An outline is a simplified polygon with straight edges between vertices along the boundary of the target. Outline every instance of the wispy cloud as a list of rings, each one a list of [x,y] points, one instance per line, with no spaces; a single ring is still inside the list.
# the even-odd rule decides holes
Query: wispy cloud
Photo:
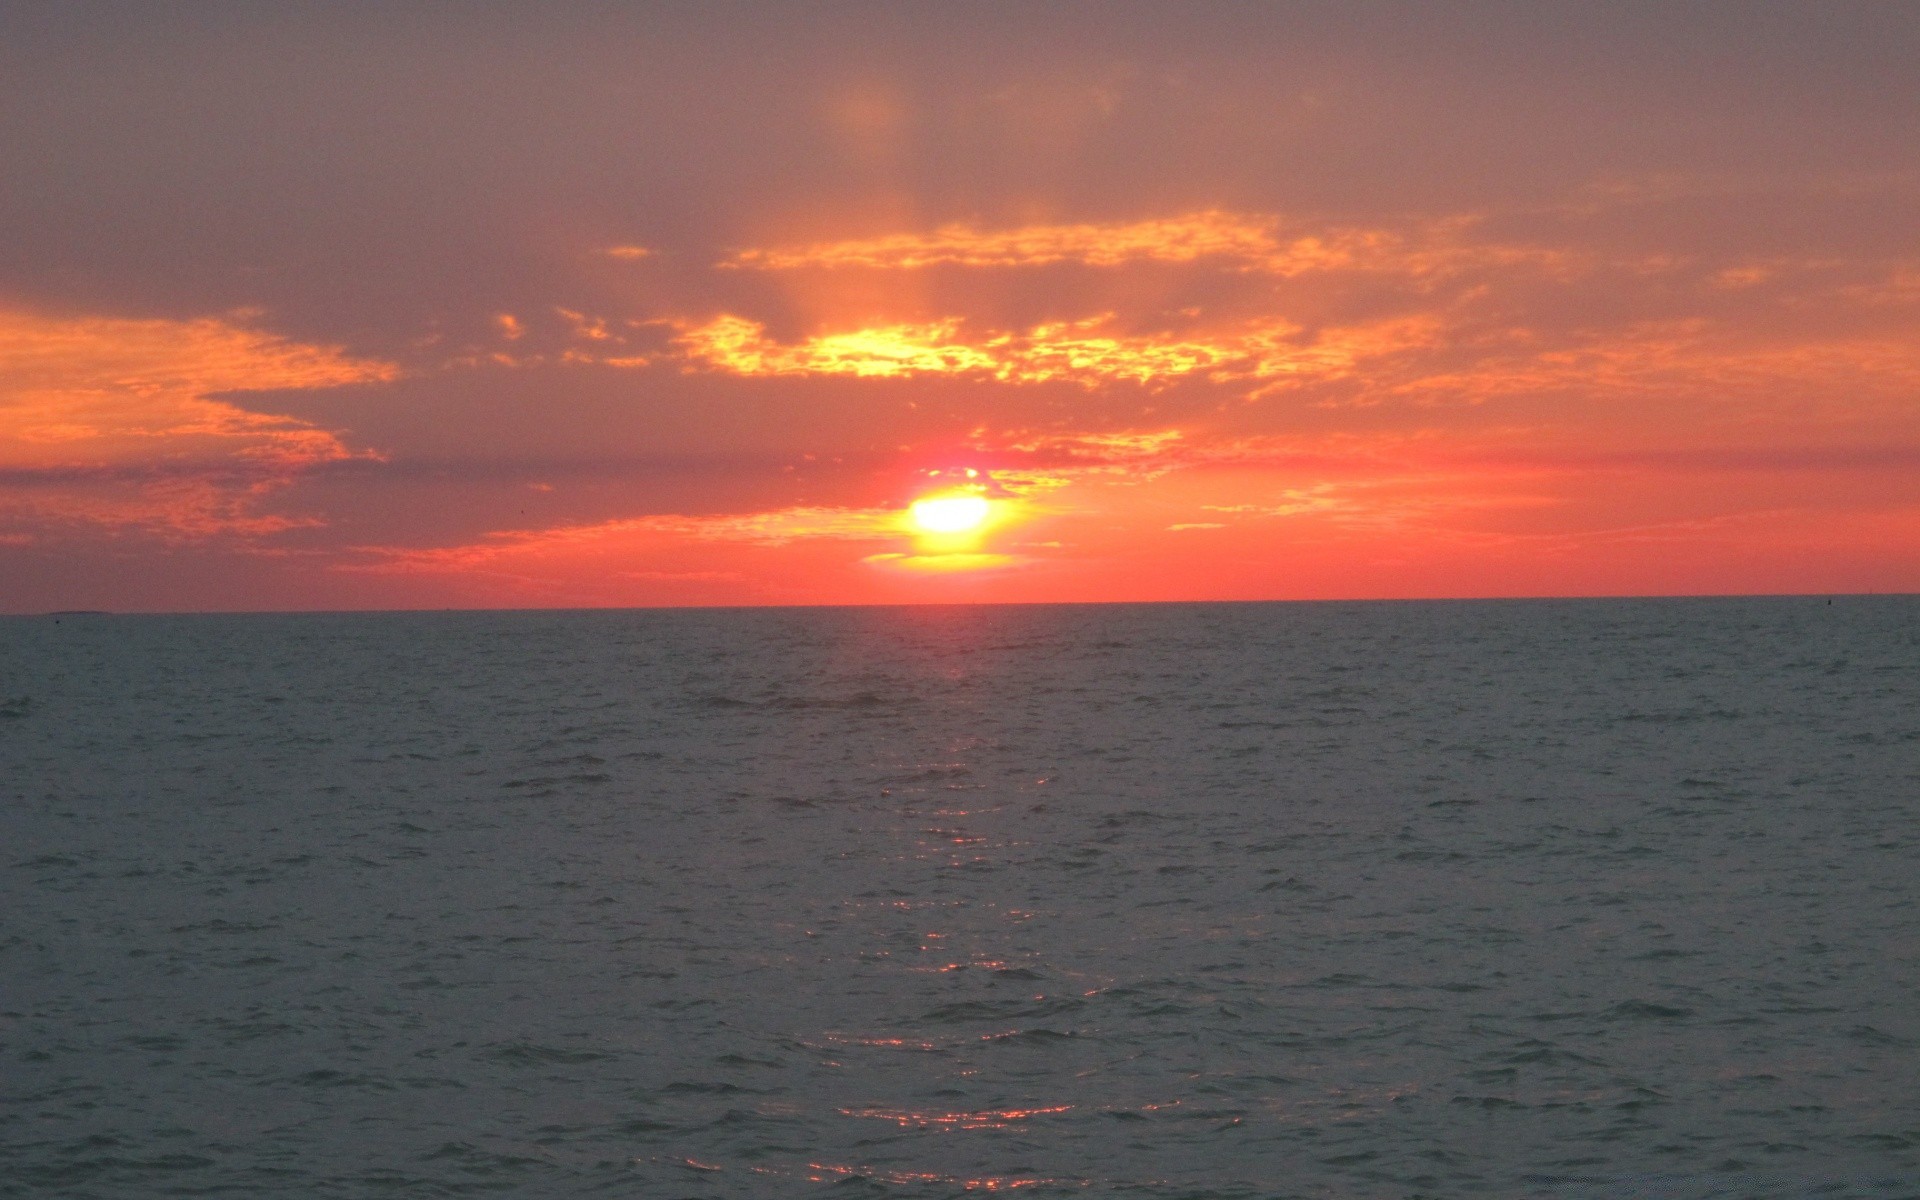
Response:
[[[1511,397],[1582,396],[1594,403],[1616,403],[1636,397],[1669,397],[1686,404],[1689,417],[1737,399],[1777,407],[1808,396],[1830,404],[1841,395],[1854,408],[1871,400],[1904,399],[1920,384],[1920,343],[1907,336],[1755,336],[1723,323],[1690,318],[1636,323],[1620,329],[1549,336],[1546,332],[1518,328],[1469,348],[1455,360],[1411,361],[1370,381],[1371,399],[1478,404]]]
[[[1280,249],[1277,218],[1207,211],[1181,216],[1121,223],[1042,224],[1004,230],[983,230],[964,224],[946,225],[930,233],[903,233],[790,247],[742,250],[724,261],[723,266],[770,270],[810,267],[852,267],[910,269],[940,265],[979,267],[1023,267],[1068,262],[1107,267],[1135,261],[1187,262],[1212,257],[1243,264],[1269,259]]]
[[[231,318],[181,320],[49,316],[25,310],[0,309],[0,506],[44,520],[65,520],[112,526],[146,526],[185,537],[227,530],[259,534],[305,521],[253,511],[260,496],[302,471],[357,455],[337,434],[296,418],[246,408],[234,397],[246,393],[335,387],[392,380],[400,373],[393,364],[349,356],[339,348],[286,340]]]
[[[672,542],[740,543],[763,546],[781,546],[800,541],[881,541],[906,535],[903,512],[896,508],[839,508],[823,506],[798,506],[758,512],[702,515],[663,514],[529,530],[496,531],[461,546],[431,548],[361,547],[372,560],[351,566],[353,570],[410,573],[456,572],[583,551],[602,553],[624,549],[635,551]]]
[[[746,376],[838,375],[871,378],[895,378],[919,375],[966,375],[1017,385],[1066,381],[1086,386],[1114,383],[1155,385],[1190,376],[1216,381],[1285,379],[1294,376],[1327,377],[1350,372],[1362,358],[1399,352],[1430,343],[1438,334],[1435,321],[1406,318],[1364,327],[1326,330],[1311,336],[1285,320],[1255,321],[1224,329],[1178,334],[1127,334],[1116,330],[1114,316],[1105,314],[1078,321],[1046,323],[1023,330],[970,332],[960,318],[928,323],[885,325],[813,335],[792,344],[771,340],[762,323],[729,314],[685,329],[674,341],[691,365]]]
[[[1331,271],[1389,271],[1425,275],[1477,265],[1527,263],[1564,270],[1576,260],[1567,251],[1521,244],[1494,244],[1472,237],[1472,219],[1409,222],[1398,228],[1290,222],[1279,215],[1206,210],[1182,215],[1121,222],[1038,224],[998,230],[953,223],[927,233],[900,233],[795,246],[744,249],[721,261],[722,267],[773,271],[818,268],[909,270],[940,266],[976,268],[1025,268],[1071,263],[1092,267],[1115,267],[1137,263],[1189,264],[1211,260],[1224,268],[1284,277]]]

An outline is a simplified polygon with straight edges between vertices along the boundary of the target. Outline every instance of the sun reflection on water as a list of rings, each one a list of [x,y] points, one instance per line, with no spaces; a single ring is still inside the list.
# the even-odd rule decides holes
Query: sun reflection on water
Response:
[[[1008,1128],[1037,1116],[1056,1114],[1073,1110],[1074,1105],[1064,1104],[1055,1106],[1015,1109],[944,1112],[875,1107],[838,1109],[845,1116],[892,1121],[903,1128],[953,1128],[967,1130]]]

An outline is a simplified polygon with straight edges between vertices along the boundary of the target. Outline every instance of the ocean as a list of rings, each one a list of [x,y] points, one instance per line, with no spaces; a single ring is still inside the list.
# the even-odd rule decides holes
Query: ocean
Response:
[[[943,1197],[979,1191],[1126,1197],[1916,1197],[1920,1182],[1920,598],[1809,598],[4,618],[0,640],[0,1196]]]

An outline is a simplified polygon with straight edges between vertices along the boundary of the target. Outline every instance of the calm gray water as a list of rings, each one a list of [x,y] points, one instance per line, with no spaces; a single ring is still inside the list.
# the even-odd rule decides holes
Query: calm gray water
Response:
[[[0,635],[0,1195],[61,1196],[950,1196],[971,1189],[1149,1197],[1920,1196],[1920,601],[1910,598],[1807,599],[5,619]]]

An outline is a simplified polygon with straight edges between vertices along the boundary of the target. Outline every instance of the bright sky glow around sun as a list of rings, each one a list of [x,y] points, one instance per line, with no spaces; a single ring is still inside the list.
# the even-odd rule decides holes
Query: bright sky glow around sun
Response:
[[[0,8],[0,222],[0,610],[483,607],[1865,591],[1920,589],[1920,88],[1920,6],[1288,6],[1111,2],[1099,5],[520,8],[262,6],[212,23],[164,6]]]
[[[923,532],[937,534],[957,534],[975,530],[984,523],[990,513],[990,502],[983,497],[970,495],[949,495],[924,498],[916,501],[910,506],[910,515],[916,527]]]

